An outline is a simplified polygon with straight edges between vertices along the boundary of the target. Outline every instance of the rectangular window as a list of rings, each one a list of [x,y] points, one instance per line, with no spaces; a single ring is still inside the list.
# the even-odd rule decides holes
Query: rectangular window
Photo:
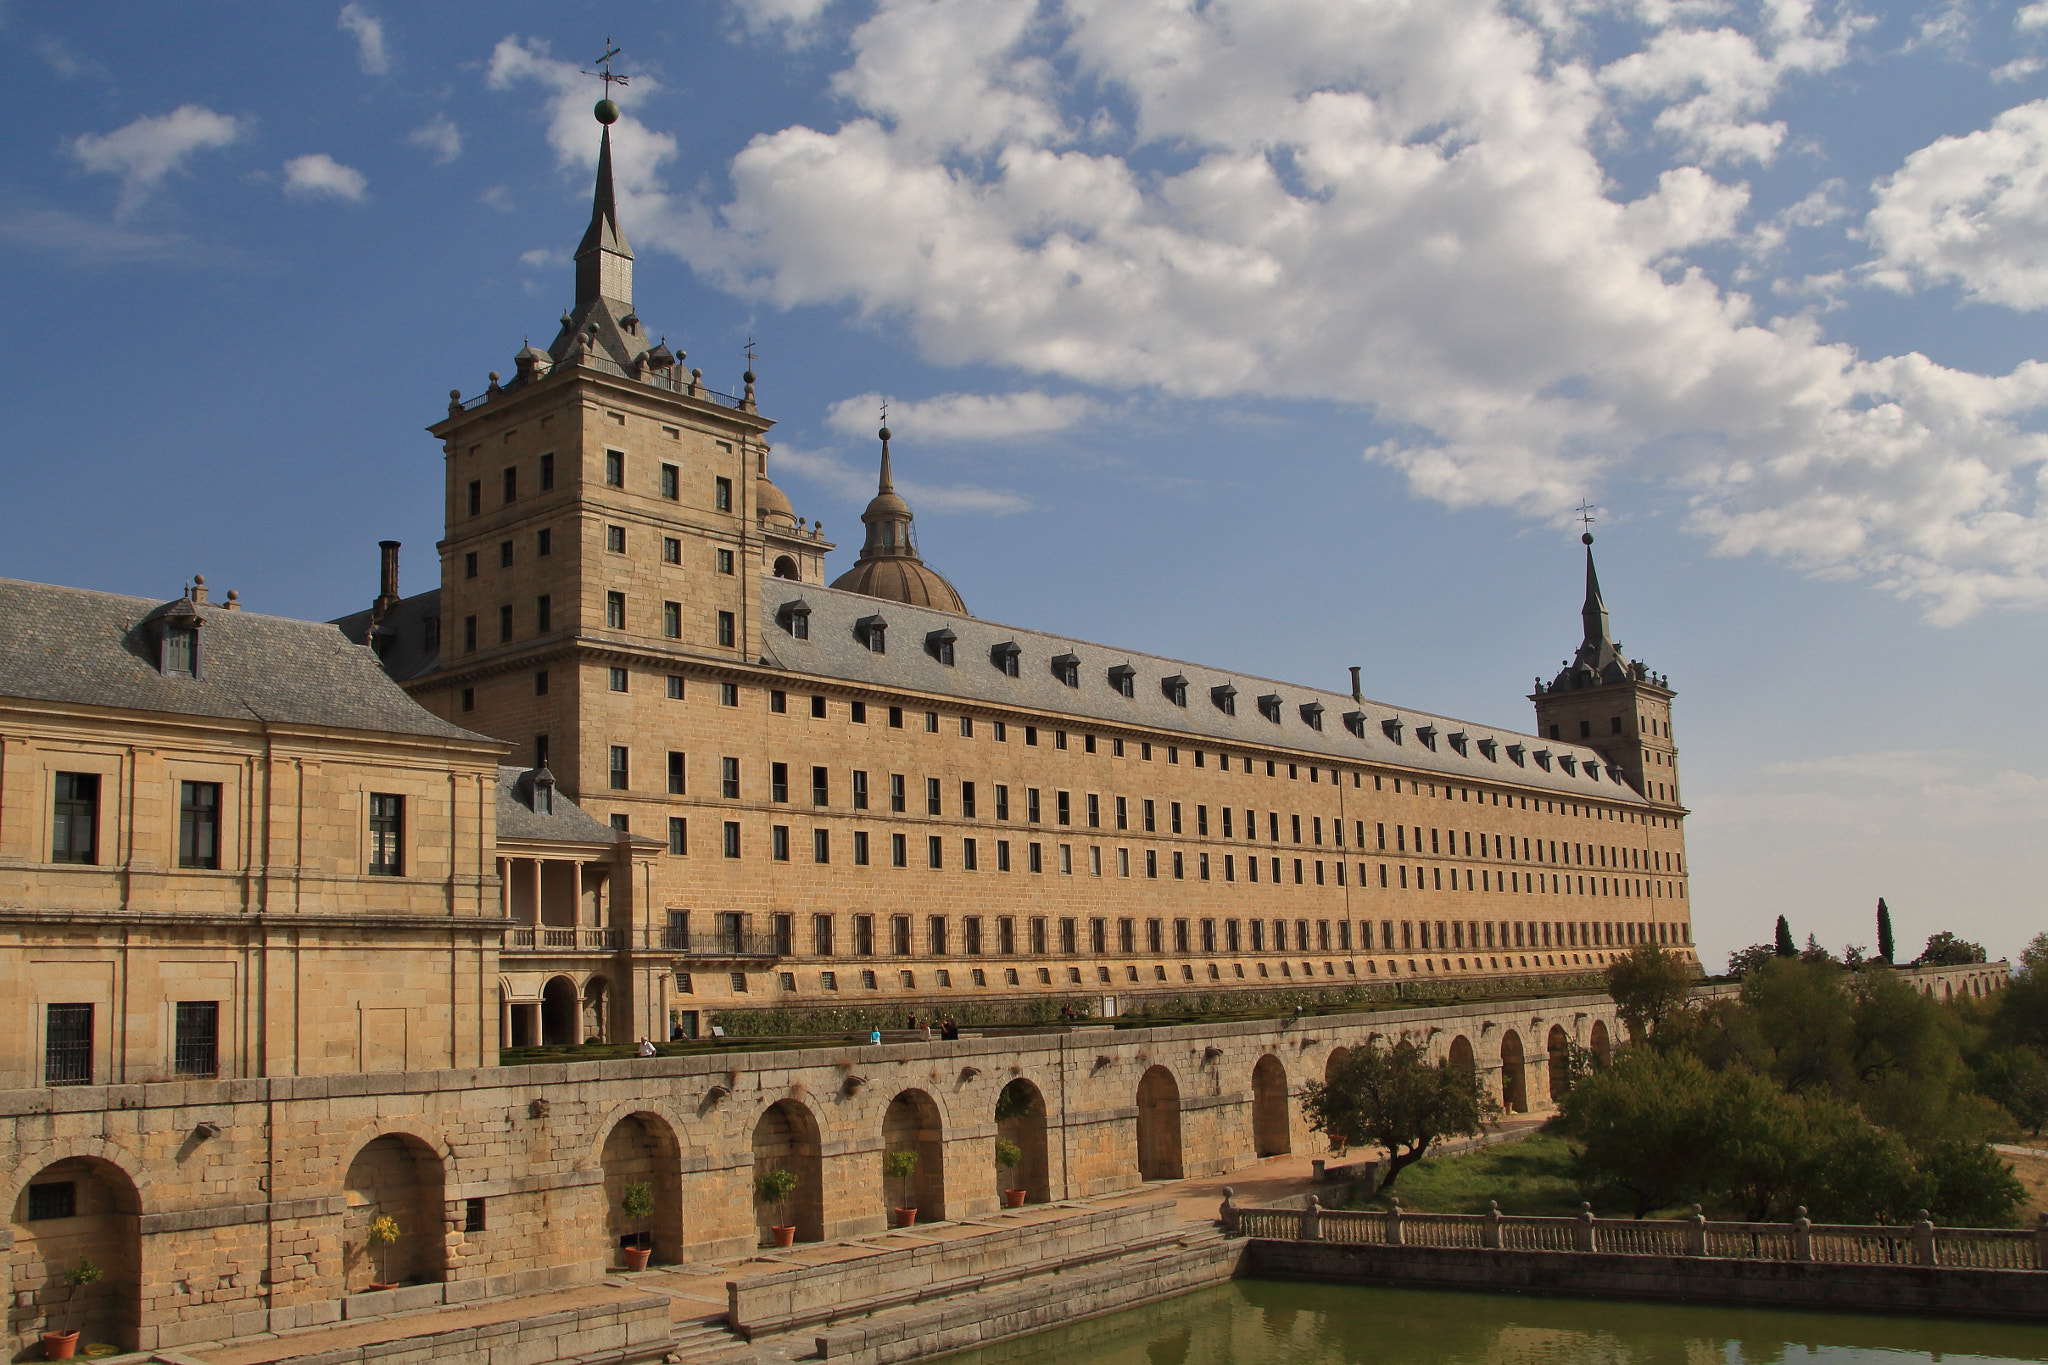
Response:
[[[891,916],[891,948],[893,955],[906,956],[911,954],[911,921],[908,915]]]
[[[736,647],[736,615],[730,611],[720,611],[718,615],[717,628],[717,643],[722,647]]]
[[[76,1181],[53,1181],[29,1186],[27,1220],[34,1221],[71,1218],[77,1216]]]
[[[481,506],[481,481],[471,481],[468,486],[467,506],[469,516],[475,516],[480,514]]]
[[[100,858],[100,778],[97,774],[57,774],[49,840],[49,861],[61,864],[96,864]]]
[[[404,799],[402,795],[372,793],[369,797],[368,833],[369,837],[369,851],[367,871],[370,875],[398,876],[403,874],[403,827]]]
[[[874,955],[874,916],[867,914],[857,914],[854,918],[854,935],[853,950],[856,955],[869,956]]]
[[[815,719],[825,719],[827,715],[827,699],[821,695],[813,695],[810,699],[810,709],[811,717]]]
[[[776,861],[786,862],[790,860],[789,839],[789,827],[782,825],[771,826],[771,858]]]
[[[680,639],[682,632],[682,605],[675,601],[665,601],[663,605],[663,633],[666,638]]]
[[[962,865],[964,870],[971,871],[978,871],[978,862],[977,841],[972,838],[963,839],[963,856]]]
[[[686,775],[686,753],[671,750],[667,755],[667,789],[670,794],[687,794]]]
[[[1100,812],[1100,797],[1094,793],[1088,793],[1086,800],[1086,815],[1087,825],[1091,828],[1099,828],[1101,823]]]
[[[605,458],[605,481],[608,486],[623,488],[625,480],[624,466],[625,458],[623,451],[607,450]]]
[[[629,752],[627,746],[609,746],[609,787],[614,790],[626,790],[629,786]]]
[[[174,1073],[184,1077],[212,1077],[218,1074],[219,1007],[218,1001],[185,1001],[176,1003],[174,1009]]]
[[[722,575],[732,575],[735,571],[735,553],[730,549],[721,548],[715,551],[715,566],[718,573]]]
[[[90,1085],[92,1081],[95,1006],[90,1003],[48,1004],[46,1008],[45,1081],[48,1086]]]
[[[733,821],[724,822],[723,833],[724,856],[729,859],[738,859],[741,855],[740,823]]]
[[[669,839],[669,853],[674,856],[686,856],[688,852],[688,820],[684,817],[670,817],[668,821]]]
[[[740,760],[735,757],[722,757],[721,764],[722,796],[728,799],[738,799],[740,795]]]
[[[664,537],[662,541],[662,563],[670,565],[680,565],[682,561],[682,543],[680,538],[674,537]]]
[[[626,532],[624,526],[614,525],[606,525],[606,548],[609,553],[624,554],[626,550]]]
[[[772,802],[784,803],[788,802],[788,764],[780,762],[770,764],[771,780],[770,798]]]
[[[868,773],[863,770],[853,770],[851,780],[853,809],[864,810],[868,809]]]
[[[771,689],[768,694],[769,707],[772,714],[787,714],[787,692],[780,689]]]
[[[622,631],[626,628],[626,600],[624,592],[608,591],[606,595],[606,628]]]
[[[732,503],[733,484],[731,478],[720,476],[715,478],[714,493],[714,509],[721,512],[729,512],[733,510]]]
[[[867,831],[856,831],[853,836],[853,863],[858,866],[868,866],[870,861],[869,850],[869,837]]]
[[[539,457],[539,486],[542,491],[552,490],[554,486],[555,470],[555,456],[550,452]]]
[[[472,551],[466,553],[464,558],[465,578],[473,579],[479,576],[479,552]]]
[[[220,865],[219,850],[219,831],[221,783],[181,781],[180,787],[179,866],[183,868],[218,869]]]
[[[998,840],[996,844],[997,856],[997,870],[1001,872],[1011,872],[1011,861],[1010,842],[1006,840]]]
[[[623,693],[629,691],[629,674],[627,669],[623,667],[610,667],[608,671],[608,683],[610,692]]]
[[[999,821],[1008,821],[1010,817],[1009,812],[1009,790],[1006,784],[997,784],[995,788],[995,818]]]
[[[1042,846],[1037,842],[1030,842],[1027,848],[1027,862],[1028,870],[1032,873],[1041,873],[1043,869],[1042,864]]]
[[[509,540],[500,543],[500,568],[511,568],[514,562],[514,543]]]
[[[680,497],[680,472],[678,466],[665,463],[660,466],[660,493],[663,498],[672,501],[678,501]]]
[[[1144,831],[1150,833],[1156,832],[1156,811],[1155,802],[1147,798],[1143,803]]]
[[[480,1233],[487,1230],[487,1200],[483,1197],[470,1197],[465,1200],[463,1229],[465,1233]]]
[[[906,780],[903,774],[890,774],[890,808],[893,813],[905,813],[907,808],[906,803]]]
[[[517,468],[505,468],[502,474],[503,496],[503,502],[508,504],[517,500]]]
[[[537,556],[544,557],[551,555],[552,547],[552,530],[544,528],[537,531],[536,542],[536,550]]]
[[[942,814],[941,803],[941,789],[940,780],[936,778],[927,778],[926,783],[926,797],[927,815],[937,816]]]
[[[683,677],[679,675],[667,675],[667,698],[673,700],[682,700],[685,696],[685,686]]]
[[[943,867],[943,848],[942,839],[938,836],[929,836],[927,841],[928,845],[928,866],[933,869],[939,869]]]
[[[1056,793],[1056,822],[1062,826],[1071,824],[1071,807],[1070,792],[1060,791]]]
[[[901,833],[891,834],[892,865],[896,867],[907,867],[907,836]]]
[[[814,766],[811,771],[812,803],[817,806],[829,805],[829,773],[827,768],[820,766]]]
[[[964,780],[961,784],[961,818],[972,819],[976,818],[976,783]]]
[[[537,596],[535,600],[536,610],[536,630],[540,633],[545,633],[551,629],[551,595],[543,594]]]
[[[500,618],[499,631],[500,643],[512,641],[514,628],[513,617],[513,608],[509,603],[500,606],[499,613]]]

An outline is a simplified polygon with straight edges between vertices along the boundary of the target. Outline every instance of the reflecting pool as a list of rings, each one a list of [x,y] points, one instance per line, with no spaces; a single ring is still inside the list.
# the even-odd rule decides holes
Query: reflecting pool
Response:
[[[1911,1362],[2048,1362],[2048,1326],[1781,1310],[1707,1307],[1241,1280],[1179,1298],[949,1357],[948,1365],[1350,1365],[1755,1365],[1795,1361],[1804,1365],[1907,1365]]]

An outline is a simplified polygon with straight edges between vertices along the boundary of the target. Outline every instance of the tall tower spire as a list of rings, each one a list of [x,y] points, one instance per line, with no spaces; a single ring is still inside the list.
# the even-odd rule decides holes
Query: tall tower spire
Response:
[[[631,308],[633,253],[619,225],[613,175],[610,125],[620,117],[615,103],[607,98],[598,104],[595,117],[604,125],[594,189],[592,219],[575,253],[575,310],[579,314],[601,297]]]

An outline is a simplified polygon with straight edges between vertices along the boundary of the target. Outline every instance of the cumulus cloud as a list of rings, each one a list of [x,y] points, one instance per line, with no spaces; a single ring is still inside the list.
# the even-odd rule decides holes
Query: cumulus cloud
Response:
[[[1957,283],[1968,298],[2020,309],[2048,308],[2048,99],[2005,110],[1985,130],[1942,138],[1908,156],[1899,171],[1876,186],[1876,203],[1866,219],[1865,232],[1880,254],[1868,272],[1874,282],[1903,292],[1927,284]]]
[[[876,494],[879,462],[862,469],[835,452],[779,446],[773,450],[771,472],[779,479],[784,471],[791,471],[832,491],[839,498],[863,503]],[[911,503],[914,512],[955,512],[988,515],[1005,515],[1031,510],[1030,500],[1012,491],[966,484],[936,484],[896,477],[893,485]]]
[[[793,46],[802,44],[815,35],[818,21],[829,7],[832,0],[736,0],[736,6],[745,25],[752,31],[780,31]]]
[[[573,62],[553,58],[546,42],[509,36],[496,43],[487,70],[487,85],[498,91],[537,85],[545,92],[549,109],[548,140],[560,169],[582,177],[593,173],[602,129],[591,116],[591,82]],[[634,104],[662,88],[650,75],[634,74],[630,86],[612,86],[611,97],[621,106],[622,117],[614,127],[614,179],[630,240],[673,238],[676,211],[660,175],[660,166],[676,157],[677,142],[673,135],[655,132],[632,115]]]
[[[190,103],[161,116],[140,118],[107,134],[85,134],[71,141],[69,151],[86,171],[119,175],[123,185],[116,215],[125,216],[141,205],[173,171],[182,171],[194,153],[229,146],[242,136],[243,126],[237,119]]]
[[[353,37],[357,45],[359,67],[365,74],[380,75],[389,72],[390,62],[382,21],[352,0],[341,8],[337,20],[337,28]]]
[[[892,401],[874,392],[842,400],[830,409],[826,423],[836,430],[857,435],[871,433],[879,424],[879,410],[884,401],[890,402],[889,424],[893,433],[907,440],[959,441],[1000,440],[1064,430],[1078,423],[1093,411],[1096,405],[1084,396],[1029,391],[989,395],[953,393],[922,400]]]
[[[428,122],[408,135],[407,143],[428,151],[440,165],[451,163],[460,156],[462,149],[462,137],[458,126],[443,113],[436,113]]]
[[[336,161],[326,153],[314,153],[293,158],[284,163],[284,193],[289,197],[302,200],[337,199],[349,202],[361,202],[366,196],[367,180],[359,170]]]

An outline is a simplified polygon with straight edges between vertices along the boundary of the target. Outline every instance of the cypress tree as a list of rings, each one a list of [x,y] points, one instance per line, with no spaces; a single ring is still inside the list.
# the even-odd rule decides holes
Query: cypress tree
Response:
[[[1888,907],[1884,899],[1880,897],[1877,907],[1877,935],[1878,943],[1877,954],[1879,959],[1888,965],[1894,963],[1894,934]]]
[[[1775,950],[1778,957],[1785,958],[1796,957],[1798,952],[1787,918],[1781,914],[1777,919],[1775,939]]]

